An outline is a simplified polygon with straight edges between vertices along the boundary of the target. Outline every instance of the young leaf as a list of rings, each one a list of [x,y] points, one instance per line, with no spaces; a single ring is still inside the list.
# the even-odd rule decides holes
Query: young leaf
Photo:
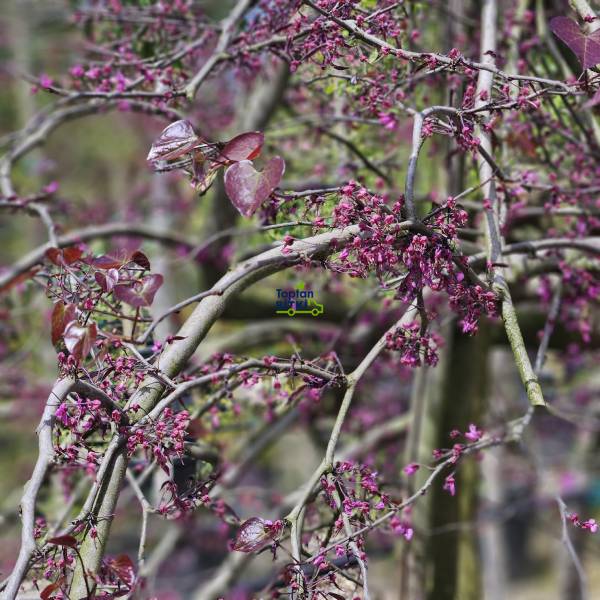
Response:
[[[75,320],[76,316],[76,308],[75,304],[71,304],[65,305],[61,300],[54,305],[51,317],[51,336],[52,344],[56,345],[61,338],[65,330],[67,324]]]
[[[65,581],[65,577],[61,577],[54,583],[52,583],[47,586],[40,592],[40,596],[41,600],[49,600],[52,596],[53,593],[61,588]]]
[[[147,157],[147,162],[155,162],[161,160],[167,161],[175,159],[189,152],[195,146],[200,143],[200,139],[196,134],[190,122],[186,120],[179,120],[169,125],[163,130],[158,138],[154,141]]]
[[[64,248],[62,252],[65,263],[69,265],[75,262],[81,258],[83,254],[83,250],[77,247],[67,247],[69,248]]]
[[[53,247],[46,250],[45,255],[51,262],[58,266],[63,266],[72,264],[81,258],[84,251],[74,245],[63,250]]]
[[[280,156],[276,156],[269,160],[265,167],[263,171],[264,176],[266,177],[272,187],[273,191],[280,183],[282,178],[285,171],[285,161]]]
[[[232,164],[225,172],[224,181],[227,194],[235,207],[244,217],[250,217],[271,194],[280,182],[285,169],[285,163],[282,158],[277,156],[269,161],[262,172],[255,170],[253,165],[248,159]]]
[[[108,565],[116,575],[127,587],[132,588],[135,582],[136,578],[134,563],[128,555],[122,554],[114,558],[108,560]]]
[[[261,549],[279,536],[283,528],[283,521],[278,521],[272,522],[256,517],[245,521],[241,526],[236,537],[233,549],[242,552],[255,552]]]
[[[249,132],[238,135],[226,143],[221,152],[228,160],[236,162],[243,160],[251,160],[255,158],[260,154],[264,141],[264,134],[260,132]]]
[[[163,276],[159,274],[152,274],[130,284],[119,284],[114,287],[113,293],[116,298],[136,308],[146,307],[151,305],[157,291],[163,283]]]
[[[71,321],[66,327],[63,335],[64,341],[68,351],[78,360],[85,358],[89,353],[97,337],[97,328],[95,322],[85,327],[79,325],[77,321]]]
[[[98,284],[104,292],[110,292],[114,287],[117,283],[119,279],[119,271],[114,268],[110,268],[105,274],[99,271],[95,273],[95,279]]]
[[[107,270],[107,269],[120,268],[123,264],[127,262],[127,258],[124,256],[120,258],[112,256],[106,255],[102,255],[95,258],[90,262],[95,268]]]
[[[139,251],[135,251],[131,257],[131,261],[135,263],[145,269],[150,271],[151,266],[148,258],[143,252]]]
[[[564,42],[578,58],[584,70],[593,67],[600,62],[600,29],[594,32],[589,34],[584,33],[575,21],[567,17],[555,17],[550,22],[550,27],[556,36]]]
[[[54,545],[73,548],[77,548],[77,539],[70,535],[61,536],[55,537],[48,539],[48,543]]]

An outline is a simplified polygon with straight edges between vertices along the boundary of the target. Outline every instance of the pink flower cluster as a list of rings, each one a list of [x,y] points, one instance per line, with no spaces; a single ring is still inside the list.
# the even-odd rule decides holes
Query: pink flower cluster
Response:
[[[567,516],[569,520],[574,526],[585,530],[591,533],[595,533],[599,531],[599,526],[595,519],[591,518],[584,521],[581,521],[576,513],[572,513]]]
[[[394,332],[389,332],[386,336],[386,348],[401,353],[400,361],[402,365],[413,367],[418,367],[423,363],[430,366],[435,366],[438,361],[438,355],[437,351],[442,343],[442,338],[435,333],[427,334],[422,334],[420,324],[414,320],[413,322],[398,328]]]
[[[189,421],[189,413],[185,410],[175,413],[168,406],[163,412],[160,420],[154,422],[150,421],[146,426],[138,428],[127,437],[127,450],[132,455],[139,447],[155,459],[161,468],[168,472],[169,459],[183,455],[185,437]]]

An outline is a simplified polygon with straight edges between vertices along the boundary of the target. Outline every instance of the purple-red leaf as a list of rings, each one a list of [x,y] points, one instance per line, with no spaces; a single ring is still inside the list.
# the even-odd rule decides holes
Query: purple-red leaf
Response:
[[[550,22],[550,26],[555,35],[565,43],[577,57],[582,65],[583,69],[591,68],[600,62],[600,30],[587,34],[583,32],[577,23],[571,19],[563,16],[553,18]]]
[[[66,547],[75,548],[77,547],[77,539],[74,537],[69,535],[60,536],[51,538],[48,541],[49,544]]]
[[[105,273],[98,271],[95,274],[95,279],[98,284],[104,292],[110,292],[114,287],[117,283],[119,279],[119,271],[114,268],[110,268]]]
[[[280,183],[282,178],[285,171],[285,161],[280,156],[276,156],[269,160],[264,169],[263,174],[268,181],[272,188],[275,189]]]
[[[132,588],[135,582],[136,578],[134,563],[128,555],[122,554],[114,558],[108,560],[108,565],[116,575],[127,587]]]
[[[190,122],[186,120],[180,120],[171,124],[165,128],[154,142],[147,157],[147,161],[154,162],[161,160],[173,160],[187,153],[200,142],[200,138],[196,134]]]
[[[52,344],[56,345],[63,335],[67,324],[75,320],[76,316],[76,308],[75,304],[71,304],[65,305],[61,300],[54,305],[51,317],[51,336]]]
[[[152,274],[132,283],[126,284],[119,284],[114,287],[113,293],[116,298],[136,308],[145,307],[150,306],[158,289],[160,288],[163,282],[163,276],[159,274]]]
[[[241,526],[236,537],[233,549],[242,552],[255,552],[261,549],[275,539],[279,537],[283,529],[283,521],[279,520],[274,522],[255,517],[245,521]]]
[[[262,172],[256,170],[250,160],[245,160],[232,164],[225,172],[224,180],[226,192],[236,209],[245,217],[250,217],[271,194],[281,181],[285,168],[285,161],[280,157],[276,156],[269,161]]]
[[[251,160],[255,158],[260,154],[264,141],[264,134],[260,132],[246,132],[235,137],[226,143],[221,153],[229,160],[235,162],[245,160]]]
[[[145,269],[150,271],[151,266],[148,258],[143,252],[139,251],[135,251],[131,257],[131,261],[135,263]]]
[[[127,258],[124,256],[120,258],[108,255],[101,255],[101,256],[94,258],[91,263],[95,268],[107,270],[107,269],[118,268],[127,262]]]
[[[81,258],[84,251],[77,247],[73,246],[74,247],[69,247],[62,250],[58,248],[53,247],[46,250],[45,255],[51,262],[58,266],[63,266],[72,264]]]
[[[66,325],[63,337],[65,344],[69,352],[78,360],[85,358],[90,352],[97,337],[97,327],[94,322],[86,327],[79,325],[77,321],[72,321]]]
[[[65,581],[65,577],[62,577],[54,583],[52,583],[47,586],[40,592],[40,596],[41,600],[49,600],[54,592],[60,589],[62,585],[63,585]]]

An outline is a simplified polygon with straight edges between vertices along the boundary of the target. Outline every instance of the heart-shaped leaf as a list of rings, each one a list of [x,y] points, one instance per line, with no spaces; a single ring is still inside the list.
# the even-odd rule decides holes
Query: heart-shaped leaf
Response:
[[[150,271],[151,266],[148,258],[143,252],[139,251],[135,251],[131,256],[131,261],[135,263],[145,269]]]
[[[72,321],[66,325],[63,337],[65,344],[70,354],[78,360],[85,358],[90,352],[97,337],[97,327],[95,323],[86,326],[82,326],[76,321]]]
[[[114,268],[118,268],[122,266],[129,261],[128,256],[124,254],[120,257],[117,256],[103,255],[94,258],[91,262],[92,266],[96,268],[105,270]]]
[[[77,539],[70,535],[65,535],[63,536],[59,536],[48,539],[48,543],[54,545],[62,546],[66,547],[75,548],[77,547]]]
[[[46,250],[45,255],[51,262],[58,266],[64,266],[72,264],[81,258],[83,254],[83,250],[75,246],[62,249],[52,247]]]
[[[110,292],[114,287],[117,283],[119,279],[119,272],[116,268],[111,268],[105,273],[98,271],[95,274],[95,279],[98,284],[104,292]]]
[[[180,120],[171,124],[165,128],[154,142],[147,157],[147,161],[150,162],[173,160],[189,152],[195,146],[200,143],[200,139],[196,134],[190,122],[186,120]]]
[[[136,579],[135,567],[133,562],[129,556],[124,554],[118,556],[107,561],[108,565],[122,582],[124,584],[130,588],[132,588]]]
[[[250,217],[271,194],[275,188],[279,185],[285,169],[285,161],[280,157],[276,156],[269,161],[262,172],[256,170],[251,161],[245,160],[235,163],[226,169],[224,179],[226,192],[236,209],[245,217]]]
[[[113,293],[116,298],[136,308],[147,307],[151,305],[154,299],[156,293],[163,283],[163,276],[159,274],[152,274],[134,282],[127,284],[119,284],[114,287]]]
[[[273,540],[279,537],[283,529],[283,521],[279,520],[274,522],[254,517],[245,521],[241,526],[236,537],[233,549],[242,552],[253,552],[258,551]]]
[[[584,33],[576,22],[567,17],[555,17],[550,22],[550,26],[555,35],[561,39],[571,50],[577,57],[582,65],[583,69],[591,68],[600,62],[600,29],[594,32],[589,34]]]
[[[255,158],[260,154],[264,141],[264,134],[260,132],[248,132],[236,136],[226,143],[221,152],[228,160],[233,161],[251,160]]]
[[[54,305],[51,318],[51,334],[52,344],[56,345],[63,335],[67,324],[75,320],[76,316],[76,308],[75,304],[69,304],[65,305],[61,300]]]
[[[47,586],[40,592],[40,596],[41,600],[50,600],[50,599],[55,591],[59,590],[64,583],[66,578],[62,577],[54,583],[52,583]]]

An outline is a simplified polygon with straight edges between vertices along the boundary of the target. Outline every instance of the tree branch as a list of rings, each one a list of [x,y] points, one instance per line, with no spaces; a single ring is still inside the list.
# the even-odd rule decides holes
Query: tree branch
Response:
[[[76,381],[71,378],[63,378],[56,381],[48,398],[37,430],[38,440],[38,457],[31,477],[25,486],[24,493],[20,501],[22,522],[21,539],[21,545],[17,561],[9,578],[1,600],[14,600],[18,593],[21,583],[27,572],[30,560],[37,548],[34,535],[35,517],[37,497],[48,470],[54,459],[55,454],[52,439],[52,427],[55,413],[60,404],[74,388]]]
[[[280,247],[268,251],[240,265],[220,279],[214,287],[223,293],[204,297],[183,325],[177,335],[178,339],[166,347],[160,358],[161,371],[171,378],[175,377],[185,366],[212,326],[222,313],[227,303],[252,284],[289,266],[291,256],[296,263],[302,258],[321,259],[348,243],[359,233],[359,226],[351,226],[341,230],[336,230],[294,242],[289,248],[291,254],[283,254]],[[100,470],[104,469],[102,477],[107,479],[98,488],[97,498],[89,497],[85,505],[92,505],[99,524],[97,541],[87,534],[80,549],[87,570],[95,573],[99,569],[122,482],[125,476],[127,461],[125,450],[117,450],[113,461],[103,460],[99,469],[98,479],[100,479]],[[164,386],[151,375],[143,381],[131,400],[142,408],[142,414],[150,413],[160,400],[164,392]],[[78,566],[75,572],[71,593],[76,599],[86,595],[82,568]]]

